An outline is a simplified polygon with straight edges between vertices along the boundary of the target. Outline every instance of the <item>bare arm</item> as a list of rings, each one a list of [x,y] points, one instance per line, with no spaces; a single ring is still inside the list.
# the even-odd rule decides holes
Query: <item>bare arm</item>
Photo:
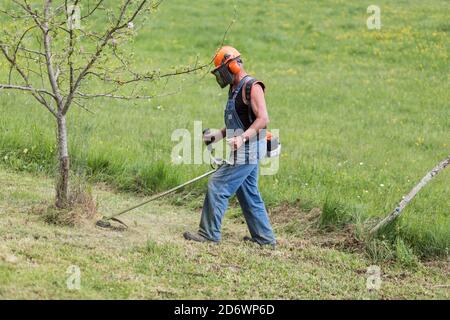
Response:
[[[256,118],[254,122],[251,125],[242,135],[229,139],[228,142],[231,146],[233,150],[239,149],[244,142],[244,140],[249,140],[256,135],[259,131],[267,126],[269,122],[269,118],[266,106],[263,88],[259,85],[253,85],[251,92],[251,106]]]

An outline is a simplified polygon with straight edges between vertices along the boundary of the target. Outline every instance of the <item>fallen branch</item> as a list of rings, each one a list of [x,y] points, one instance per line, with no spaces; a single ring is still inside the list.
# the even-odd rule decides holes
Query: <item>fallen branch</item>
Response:
[[[441,162],[423,177],[421,181],[405,196],[394,210],[374,227],[370,231],[370,235],[374,235],[382,228],[389,224],[398,217],[406,206],[425,185],[435,176],[449,165],[450,161],[450,156]]]

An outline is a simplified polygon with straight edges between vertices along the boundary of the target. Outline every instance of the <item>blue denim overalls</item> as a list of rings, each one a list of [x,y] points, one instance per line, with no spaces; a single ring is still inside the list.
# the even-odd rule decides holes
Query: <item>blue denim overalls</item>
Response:
[[[265,156],[266,152],[266,143],[265,139],[266,133],[266,129],[261,129],[257,136],[252,137],[249,141],[235,152],[232,152],[229,161],[236,164],[244,164],[246,163],[257,164],[259,160]],[[249,76],[245,76],[239,83],[234,91],[230,90],[228,97],[228,101],[224,113],[224,121],[226,126],[227,132],[226,138],[228,139],[242,134],[245,130],[244,126],[241,121],[236,111],[235,106],[236,97],[245,83],[251,79]],[[257,138],[261,137],[261,139]]]
[[[218,242],[221,238],[221,226],[223,217],[228,205],[229,198],[234,194],[236,194],[244,215],[248,228],[253,239],[260,244],[275,244],[276,240],[270,224],[265,206],[258,189],[258,177],[259,165],[258,160],[264,157],[266,150],[266,143],[264,138],[259,141],[255,138],[244,145],[237,152],[233,154],[234,165],[224,165],[217,170],[210,178],[208,182],[208,190],[204,202],[200,224],[199,233],[200,234],[210,240]],[[235,103],[236,97],[242,87],[248,78],[248,75],[242,79],[237,87],[234,91],[230,90],[227,104],[225,110],[224,115],[227,132],[227,138],[240,135],[244,132],[244,128],[235,109]],[[265,138],[265,131],[264,133],[260,135]]]

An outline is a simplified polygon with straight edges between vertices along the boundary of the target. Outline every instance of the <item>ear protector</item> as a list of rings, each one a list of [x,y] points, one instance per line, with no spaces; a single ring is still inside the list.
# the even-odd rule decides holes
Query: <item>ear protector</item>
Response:
[[[241,68],[239,64],[241,60],[240,61],[240,57],[234,58],[226,63],[213,70],[211,73],[215,75],[217,81],[221,88],[223,88],[233,82],[233,75],[234,75],[240,72]],[[224,60],[226,61],[227,57],[225,55]]]
[[[228,67],[231,73],[235,74],[239,73],[241,69],[240,65],[240,61],[241,61],[239,57],[233,59],[228,63]]]

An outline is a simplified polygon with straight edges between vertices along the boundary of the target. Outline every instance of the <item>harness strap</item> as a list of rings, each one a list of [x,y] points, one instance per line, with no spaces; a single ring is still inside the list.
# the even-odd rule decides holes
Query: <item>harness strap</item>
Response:
[[[253,112],[251,102],[251,89],[254,83],[257,82],[257,79],[253,78],[249,78],[251,79],[246,83],[245,88],[245,97],[248,104],[248,116],[250,124],[252,124],[254,120],[252,114]]]
[[[252,87],[255,83],[259,83],[264,91],[265,87],[263,83],[255,78],[249,77],[251,79],[247,81],[245,85],[245,97],[247,102],[248,108],[248,117],[251,125],[251,122],[252,124],[254,120],[253,117],[253,111],[251,101],[251,91]]]

